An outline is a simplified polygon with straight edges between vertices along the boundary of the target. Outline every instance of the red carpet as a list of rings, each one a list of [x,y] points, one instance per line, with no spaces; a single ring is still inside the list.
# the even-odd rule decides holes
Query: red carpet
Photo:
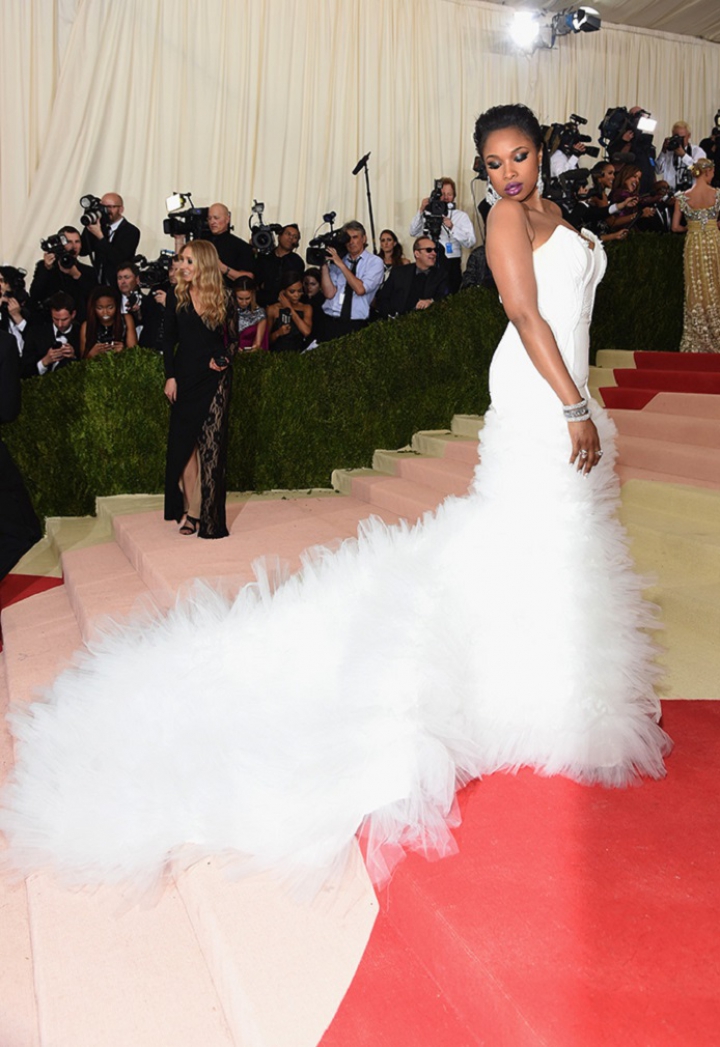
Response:
[[[645,351],[633,353],[636,368],[640,369],[663,370],[699,372],[720,372],[720,354],[702,353],[681,353]]]
[[[600,391],[605,407],[609,409],[618,409],[641,410],[657,395],[658,390],[638,389],[630,389],[614,387],[601,387]]]
[[[652,370],[644,369],[614,369],[614,375],[619,387],[661,391],[720,394],[720,371],[711,371],[695,372],[688,370],[674,370],[662,369]]]
[[[43,577],[33,575],[9,574],[0,583],[0,610],[25,598],[50,589],[63,584],[62,578]],[[0,620],[0,651],[2,651],[2,633]]]
[[[458,832],[459,856],[432,864],[412,855],[400,868],[381,900],[382,909],[359,970],[321,1047],[614,1047],[717,1047],[720,1009],[720,965],[716,945],[720,915],[719,830],[716,806],[720,744],[720,704],[678,701],[665,704],[665,727],[676,742],[665,780],[622,790],[580,787],[560,778],[543,779],[525,771],[516,776],[498,774],[468,787],[462,794],[463,824]]]

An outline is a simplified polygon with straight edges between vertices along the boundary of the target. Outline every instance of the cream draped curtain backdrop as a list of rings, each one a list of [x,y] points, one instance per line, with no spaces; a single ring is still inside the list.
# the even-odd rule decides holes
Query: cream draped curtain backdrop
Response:
[[[520,56],[508,45],[509,8],[473,0],[43,0],[0,0],[2,15],[0,79],[0,261],[31,268],[40,256],[39,239],[66,223],[78,224],[80,195],[116,191],[124,195],[127,217],[142,229],[141,251],[150,258],[173,242],[161,232],[165,198],[174,190],[191,190],[197,206],[223,200],[232,210],[236,232],[245,237],[252,198],[265,201],[267,221],[300,223],[304,247],[324,212],[335,209],[340,220],[367,219],[364,177],[350,174],[358,158],[369,150],[376,227],[393,227],[410,248],[407,228],[419,202],[441,173],[457,179],[460,205],[472,211],[473,122],[480,111],[493,104],[520,100],[533,107],[542,121],[564,120],[572,111],[588,117],[592,135],[608,105],[643,105],[659,120],[659,139],[679,117],[690,122],[696,142],[708,133],[720,98],[720,45],[606,24],[601,32],[561,38],[554,50]]]

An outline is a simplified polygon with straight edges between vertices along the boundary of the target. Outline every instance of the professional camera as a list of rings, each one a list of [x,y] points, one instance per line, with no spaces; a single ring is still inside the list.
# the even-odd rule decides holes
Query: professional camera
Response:
[[[46,253],[53,254],[59,265],[66,269],[70,269],[77,264],[77,259],[74,253],[66,249],[67,243],[67,238],[62,234],[52,235],[40,241],[41,250]]]
[[[456,207],[455,203],[441,200],[443,179],[435,179],[433,189],[428,199],[428,203],[422,214],[423,220],[423,234],[436,241],[439,239],[443,221]]]
[[[139,270],[139,282],[141,287],[153,290],[163,285],[167,280],[169,271],[175,256],[173,251],[163,250],[157,258],[149,261],[144,255],[136,255],[133,260]]]
[[[81,197],[79,202],[83,210],[80,220],[81,224],[86,227],[101,222],[108,217],[108,213],[107,208],[98,197],[89,194]]]
[[[665,145],[665,150],[669,152],[673,152],[677,149],[683,146],[683,137],[679,135],[673,135],[666,140]]]
[[[582,143],[590,143],[592,140],[591,136],[580,133],[580,126],[587,124],[587,119],[572,113],[565,124],[555,123],[544,129],[546,143],[550,155],[559,149],[567,155],[577,154],[576,147]],[[584,154],[597,158],[600,152],[598,147],[585,145]]]
[[[207,219],[209,210],[207,207],[199,208],[193,205],[191,192],[180,193],[176,192],[170,197],[166,199],[166,207],[169,216],[163,221],[163,232],[167,235],[175,236],[180,235],[185,237],[189,240],[210,238],[210,231]]]
[[[633,131],[633,140],[650,147],[652,141],[652,136],[656,126],[656,121],[652,120],[649,112],[641,109],[631,114],[626,107],[615,107],[608,109],[599,126],[600,135],[599,140],[602,146],[607,149],[611,143],[616,141],[627,131]]]
[[[14,297],[21,302],[26,298],[25,278],[27,274],[25,270],[17,267],[4,265],[0,267],[3,279],[8,285],[9,290],[2,295],[3,304],[8,298]]]
[[[585,168],[577,168],[561,173],[557,179],[553,179],[545,194],[547,198],[557,203],[568,216],[572,213],[579,200],[585,196],[591,173]]]
[[[342,229],[338,232],[334,231],[333,225],[336,217],[336,212],[330,212],[323,215],[323,222],[330,225],[330,231],[324,234],[317,235],[310,240],[306,252],[307,265],[320,267],[328,261],[327,248],[334,248],[339,254],[343,253],[349,241],[349,235]]]
[[[283,226],[276,224],[266,225],[263,220],[264,203],[254,200],[249,221],[250,241],[253,248],[260,254],[270,254],[276,246],[275,236],[282,232]]]

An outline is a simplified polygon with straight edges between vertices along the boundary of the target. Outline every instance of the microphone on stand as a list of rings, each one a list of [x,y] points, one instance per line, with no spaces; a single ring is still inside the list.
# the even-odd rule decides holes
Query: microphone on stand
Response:
[[[369,152],[359,160],[352,171],[352,175],[355,176],[366,166],[371,153]]]

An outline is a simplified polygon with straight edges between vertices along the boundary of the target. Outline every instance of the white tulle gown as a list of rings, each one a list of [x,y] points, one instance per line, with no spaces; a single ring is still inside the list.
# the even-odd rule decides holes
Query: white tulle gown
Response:
[[[31,706],[12,715],[18,765],[4,793],[0,825],[9,840],[11,861],[24,871],[50,865],[73,883],[128,882],[147,888],[169,866],[221,851],[247,871],[270,869],[295,882],[318,883],[340,867],[359,828],[367,836],[369,872],[381,880],[405,846],[440,855],[451,850],[456,787],[473,777],[524,765],[583,781],[620,785],[639,775],[662,776],[669,741],[659,726],[652,644],[644,629],[654,623],[629,560],[624,532],[614,516],[618,501],[613,425],[601,407],[591,405],[605,454],[587,479],[569,465],[569,433],[557,398],[533,367],[514,328],[509,326],[495,355],[490,374],[492,403],[480,441],[480,461],[470,496],[449,499],[415,526],[387,527],[376,519],[362,526],[358,539],[308,554],[302,572],[279,582],[265,571],[232,602],[202,585],[160,620],[125,624],[98,641]],[[588,376],[588,329],[595,288],[606,266],[601,244],[560,226],[534,256],[540,306],[579,389],[585,390]]]

